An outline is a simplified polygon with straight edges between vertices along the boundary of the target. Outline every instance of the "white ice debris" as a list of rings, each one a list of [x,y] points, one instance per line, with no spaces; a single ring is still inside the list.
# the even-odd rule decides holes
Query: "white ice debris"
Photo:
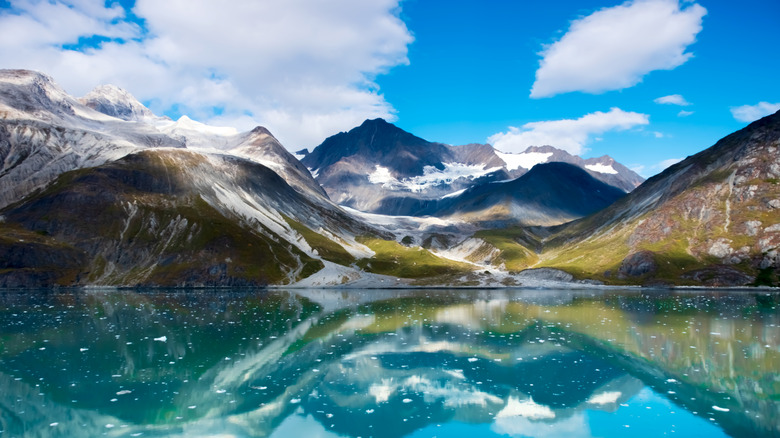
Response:
[[[524,417],[535,420],[551,419],[555,418],[555,413],[549,407],[536,403],[530,398],[521,402],[517,398],[510,396],[506,405],[496,416],[496,418],[517,417]]]
[[[586,401],[590,404],[601,405],[615,404],[622,394],[622,393],[618,391],[609,391],[598,394],[594,394]]]
[[[618,172],[613,168],[611,164],[606,164],[598,163],[596,164],[588,164],[584,166],[587,169],[595,172],[607,174],[617,174]]]
[[[167,336],[163,336],[155,338],[154,337],[153,341],[166,342],[167,342]]]

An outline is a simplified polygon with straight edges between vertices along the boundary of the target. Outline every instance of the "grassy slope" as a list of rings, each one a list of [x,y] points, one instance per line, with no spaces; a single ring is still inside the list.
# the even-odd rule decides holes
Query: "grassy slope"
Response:
[[[457,276],[471,272],[473,268],[466,264],[456,262],[439,257],[420,247],[408,248],[394,241],[387,241],[372,237],[363,237],[357,240],[364,244],[376,253],[373,258],[357,260],[357,266],[368,272],[404,278],[417,279],[426,279],[447,276]]]
[[[9,218],[29,230],[48,235],[59,245],[74,246],[86,253],[87,260],[81,271],[82,283],[116,285],[152,284],[167,285],[223,284],[248,285],[281,284],[303,278],[323,268],[322,262],[310,257],[267,229],[262,233],[245,226],[236,218],[224,216],[190,189],[180,171],[182,157],[187,158],[187,152],[181,153],[177,162],[148,151],[125,159],[121,163],[66,173],[46,189],[5,210]],[[198,164],[198,155],[189,154],[194,166]],[[79,283],[74,281],[64,281],[69,284]]]

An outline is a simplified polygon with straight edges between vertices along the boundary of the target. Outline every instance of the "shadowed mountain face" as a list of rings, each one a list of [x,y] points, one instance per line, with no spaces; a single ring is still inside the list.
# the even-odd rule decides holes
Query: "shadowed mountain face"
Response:
[[[599,181],[577,166],[565,163],[554,162],[537,165],[524,175],[512,181],[481,185],[468,190],[461,195],[441,202],[435,215],[462,219],[470,222],[497,223],[513,223],[529,226],[556,225],[591,214],[608,206],[625,195],[622,190]]]
[[[443,435],[448,431],[469,431],[475,436],[621,436],[628,425],[644,436],[773,436],[780,433],[776,371],[780,363],[780,325],[777,294],[669,293],[650,295],[634,291],[437,291],[294,291],[169,293],[149,291],[76,294],[5,294],[0,297],[0,329],[3,335],[0,363],[0,423],[8,435],[45,435],[53,429],[65,436],[96,436],[113,427],[129,435],[199,436],[225,434],[237,436],[373,436],[391,438]]]
[[[365,120],[362,125],[348,132],[331,136],[309,154],[302,159],[302,163],[310,168],[323,169],[330,167],[345,159],[361,160],[367,163],[354,163],[370,166],[375,163],[391,169],[400,177],[409,177],[423,174],[425,166],[432,166],[441,170],[443,161],[452,160],[454,156],[445,145],[426,141],[398,128],[382,119]],[[322,176],[327,176],[323,171]]]
[[[428,142],[380,119],[367,121],[348,132],[332,136],[301,159],[335,202],[363,211],[383,214],[420,216],[428,214],[436,214],[438,201],[456,196],[459,192],[494,182],[510,180],[522,176],[537,164],[559,161],[573,164],[597,179],[627,192],[632,190],[644,180],[608,156],[585,160],[552,147],[532,147],[520,154],[505,154],[488,145],[473,144],[462,146],[452,146]]]

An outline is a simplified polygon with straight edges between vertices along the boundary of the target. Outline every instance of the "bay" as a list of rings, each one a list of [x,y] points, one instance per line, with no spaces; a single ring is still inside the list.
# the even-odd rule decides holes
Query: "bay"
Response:
[[[780,293],[764,291],[563,290],[99,290],[68,292],[23,290],[0,292],[0,436],[144,436],[479,437],[746,436],[780,436]]]

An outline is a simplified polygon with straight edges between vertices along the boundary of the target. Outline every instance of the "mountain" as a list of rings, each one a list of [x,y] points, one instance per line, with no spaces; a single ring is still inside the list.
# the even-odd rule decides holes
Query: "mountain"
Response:
[[[193,151],[168,149],[140,151],[104,165],[63,174],[54,184],[3,212],[5,221],[48,239],[52,254],[76,253],[83,262],[76,278],[70,279],[76,283],[135,285],[258,285],[294,282],[324,268],[322,260],[355,258],[344,247],[361,254],[358,243],[348,244],[346,235],[371,234],[372,230],[325,203],[318,203],[296,191],[269,168],[248,160],[221,155],[205,155]],[[307,241],[302,230],[329,229],[329,235],[343,246],[331,241],[329,247],[317,247],[324,239]]]
[[[127,122],[93,110],[67,94],[48,77],[39,73],[23,70],[0,70],[0,208],[20,200],[25,195],[50,183],[60,174],[74,169],[95,166],[145,148],[160,147],[185,147],[182,143],[162,133],[150,125]]]
[[[47,76],[35,72],[0,70],[0,248],[0,287],[99,285],[214,286],[288,284],[302,282],[337,285],[350,282],[390,285],[425,276],[466,273],[473,269],[464,264],[437,258],[425,250],[408,250],[392,240],[395,236],[363,222],[333,203],[303,165],[264,127],[240,134],[233,129],[208,126],[184,117],[177,121],[155,116],[128,94],[114,87],[99,87],[80,101],[68,95]],[[408,253],[404,260],[396,260],[400,250]]]
[[[511,223],[515,225],[532,226],[545,226],[558,225],[591,214],[608,206],[625,195],[623,191],[594,178],[586,171],[574,165],[561,162],[551,162],[534,166],[529,172],[514,180],[478,185],[467,190],[457,197],[449,197],[438,204],[434,215],[449,218],[455,218],[466,221],[493,225]]]
[[[595,178],[627,192],[631,191],[643,181],[641,177],[607,156],[585,160],[549,146],[531,148],[520,154],[503,153],[488,145],[474,144],[455,146],[429,142],[413,135],[381,119],[367,120],[359,127],[330,137],[301,160],[336,203],[362,211],[381,214],[419,216],[431,213],[439,201],[456,195],[475,186],[518,178],[538,164],[555,161],[565,162],[578,166]]]
[[[113,85],[102,85],[97,87],[79,100],[84,105],[101,113],[126,121],[143,121],[155,118],[154,114],[127,91]]]
[[[534,240],[515,230],[491,230],[481,242],[505,255],[493,257],[494,262],[508,263],[520,269],[532,266],[559,268],[580,277],[618,284],[668,285],[677,284],[728,286],[752,284],[777,285],[780,274],[778,255],[780,242],[780,111],[722,139],[713,146],[680,162],[648,180],[634,191],[603,210],[582,219],[545,231]],[[497,241],[504,242],[504,251],[496,247]],[[506,255],[509,247],[519,256]],[[528,256],[531,249],[538,253],[534,257]],[[522,234],[524,239],[512,238]],[[512,243],[506,247],[506,238]]]
[[[275,168],[296,189],[324,196],[324,192],[307,171],[264,127],[247,133],[238,133],[235,129],[208,126],[194,121],[185,116],[177,121],[155,116],[127,92],[113,86],[100,86],[79,100],[70,96],[45,75],[27,70],[0,70],[0,184],[0,208],[20,200],[25,195],[50,183],[58,176],[67,171],[96,166],[148,148],[183,148],[238,155]]]
[[[561,282],[658,285],[778,285],[780,227],[780,113],[759,120],[641,184],[627,195],[615,185],[625,168],[607,157],[585,160],[548,147],[532,148],[521,154],[504,154],[487,145],[450,146],[427,142],[381,120],[368,121],[347,133],[335,135],[299,161],[263,126],[248,132],[206,125],[184,117],[176,121],[154,115],[129,94],[114,87],[99,87],[80,100],[69,95],[44,74],[19,70],[0,70],[0,287],[112,285],[181,286],[275,285],[380,287],[418,285],[560,286]],[[338,203],[395,212],[414,211],[427,217],[389,216],[341,207]]]

